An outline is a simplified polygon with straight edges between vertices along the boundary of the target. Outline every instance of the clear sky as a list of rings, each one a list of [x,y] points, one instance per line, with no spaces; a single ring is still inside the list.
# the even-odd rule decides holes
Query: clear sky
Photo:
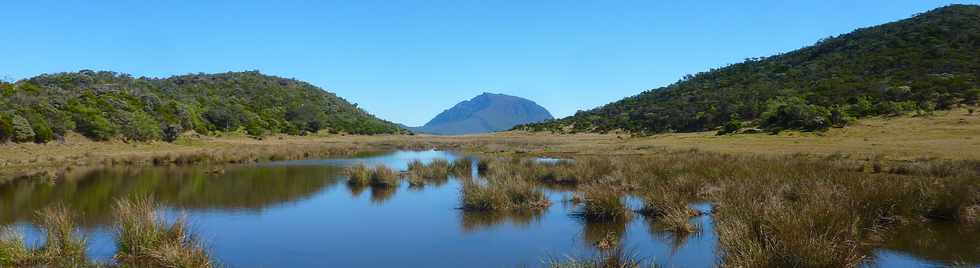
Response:
[[[31,1],[0,2],[0,78],[21,79],[40,74],[84,69],[105,70],[156,77],[190,73],[259,70],[266,74],[302,79],[333,92],[386,120],[418,126],[456,103],[486,91],[530,98],[560,118],[676,81],[684,75],[739,62],[748,57],[766,56],[806,46],[826,37],[900,19],[954,2],[926,0],[836,1],[572,1],[366,0],[332,1]]]

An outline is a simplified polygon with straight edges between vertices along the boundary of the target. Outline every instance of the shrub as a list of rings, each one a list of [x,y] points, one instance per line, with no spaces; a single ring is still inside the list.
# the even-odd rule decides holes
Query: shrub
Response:
[[[177,124],[167,124],[162,130],[162,137],[163,141],[169,142],[173,142],[177,140],[183,129],[181,125]]]
[[[122,126],[123,135],[130,140],[143,141],[157,140],[162,136],[162,132],[157,121],[144,112],[140,111],[132,113],[126,125]]]
[[[718,131],[715,135],[724,135],[734,133],[738,131],[741,127],[741,122],[733,119],[724,124]]]
[[[116,126],[103,116],[100,110],[79,104],[71,105],[72,116],[76,126],[76,131],[91,139],[102,141],[111,139],[116,133]]]
[[[13,139],[14,135],[14,130],[12,121],[12,117],[3,113],[0,113],[0,143],[2,143]]]
[[[33,141],[35,137],[35,133],[28,120],[18,115],[14,115],[12,118],[13,135],[12,137],[13,141],[18,142],[26,142]]]
[[[42,116],[33,111],[29,111],[26,115],[26,118],[29,122],[34,133],[34,142],[39,143],[45,143],[49,141],[54,139],[54,132],[50,127],[47,120]]]
[[[821,106],[806,104],[802,98],[781,98],[769,102],[767,110],[761,115],[762,127],[774,132],[785,129],[798,129],[808,131],[822,130],[831,126],[831,112],[826,108]]]

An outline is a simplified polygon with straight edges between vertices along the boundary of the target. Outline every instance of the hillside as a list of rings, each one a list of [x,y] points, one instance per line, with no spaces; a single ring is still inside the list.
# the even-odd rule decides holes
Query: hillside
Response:
[[[720,129],[722,134],[746,126],[759,126],[774,132],[784,129],[819,130],[834,126],[842,126],[853,119],[877,115],[892,115],[910,112],[928,113],[961,105],[975,105],[979,96],[980,56],[980,5],[952,5],[927,12],[908,19],[864,29],[819,41],[815,45],[775,56],[751,59],[722,68],[687,76],[672,85],[647,91],[601,107],[558,120],[515,127],[523,130],[566,132],[601,132],[623,130],[636,133],[691,132]]]
[[[529,100],[518,97],[500,94],[484,93],[469,100],[461,102],[439,114],[423,126],[418,128],[413,128],[414,131],[425,133],[448,135],[483,133],[507,130],[517,125],[553,119],[551,114],[544,108]]]
[[[45,142],[75,131],[95,140],[107,140],[119,137],[129,140],[173,140],[180,132],[192,130],[202,134],[233,131],[243,131],[251,135],[260,136],[274,133],[301,134],[323,130],[359,134],[397,133],[403,130],[391,123],[378,119],[331,93],[305,82],[261,74],[257,72],[233,72],[217,74],[197,74],[160,78],[134,78],[126,74],[84,70],[73,73],[46,74],[12,83],[0,83],[0,142],[10,140],[18,142]]]

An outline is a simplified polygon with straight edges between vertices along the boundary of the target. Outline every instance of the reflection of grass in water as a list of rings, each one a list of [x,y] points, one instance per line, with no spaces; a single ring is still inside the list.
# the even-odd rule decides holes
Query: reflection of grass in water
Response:
[[[544,213],[544,210],[526,210],[504,211],[473,211],[461,210],[459,214],[462,230],[465,232],[474,232],[478,231],[509,222],[520,227],[525,227],[540,220]]]
[[[370,199],[372,203],[377,204],[382,204],[394,197],[398,187],[370,186],[371,192]]]
[[[659,240],[668,243],[671,247],[672,254],[677,253],[680,248],[685,245],[690,238],[695,238],[701,236],[703,231],[699,225],[694,225],[697,231],[689,232],[687,231],[679,232],[674,229],[676,225],[668,224],[664,224],[655,217],[646,217],[645,220],[649,233]]]
[[[623,237],[626,233],[630,220],[625,218],[597,220],[588,218],[578,218],[583,227],[582,232],[582,237],[587,244],[601,251],[607,251],[619,248]]]

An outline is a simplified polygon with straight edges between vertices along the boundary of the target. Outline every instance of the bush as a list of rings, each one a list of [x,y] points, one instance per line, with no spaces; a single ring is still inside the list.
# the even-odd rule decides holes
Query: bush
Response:
[[[133,113],[127,124],[122,128],[124,136],[129,139],[139,141],[144,141],[157,140],[162,136],[162,132],[157,121],[144,112],[139,111],[134,113]]]
[[[762,127],[774,132],[777,132],[784,129],[797,129],[807,131],[823,130],[831,126],[831,111],[825,107],[807,104],[800,98],[781,98],[769,102],[767,110],[761,115],[762,123]]]
[[[35,133],[28,120],[18,115],[14,115],[12,118],[13,134],[13,141],[18,142],[26,142],[33,141],[35,137]]]
[[[108,119],[101,115],[101,111],[96,109],[81,105],[73,105],[71,108],[77,131],[90,139],[102,141],[111,139],[116,134],[116,126],[111,123]]]
[[[740,121],[733,119],[728,122],[721,127],[716,134],[717,135],[724,135],[734,133],[738,131],[741,127],[742,123]]]
[[[177,140],[183,129],[182,129],[181,125],[177,124],[168,124],[163,128],[162,133],[162,139],[167,142],[173,142]]]
[[[6,142],[12,139],[14,135],[14,130],[11,116],[0,113],[0,143]]]

